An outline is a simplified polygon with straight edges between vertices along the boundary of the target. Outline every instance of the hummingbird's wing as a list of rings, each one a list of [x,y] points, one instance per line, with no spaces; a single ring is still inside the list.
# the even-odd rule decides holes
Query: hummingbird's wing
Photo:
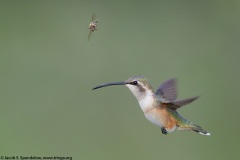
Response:
[[[167,101],[171,101],[176,100],[177,96],[176,86],[177,88],[176,81],[178,80],[174,79],[171,79],[164,82],[164,83],[160,85],[156,92],[156,94],[160,96],[162,98]]]
[[[192,102],[198,98],[200,97],[198,95],[197,97],[193,97],[185,99],[179,100],[175,100],[171,102],[167,103],[163,103],[166,105],[164,105],[165,107],[170,109],[173,110],[177,110],[179,108]]]
[[[200,97],[198,96],[194,97],[193,97],[185,99],[180,100],[176,100],[172,102],[173,104],[180,107],[188,104],[192,102],[198,98]]]

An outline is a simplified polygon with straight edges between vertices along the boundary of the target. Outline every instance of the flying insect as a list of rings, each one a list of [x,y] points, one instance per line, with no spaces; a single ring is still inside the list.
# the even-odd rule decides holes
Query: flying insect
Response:
[[[97,27],[98,20],[96,20],[96,15],[94,14],[93,13],[92,17],[91,21],[92,20],[89,25],[88,29],[90,30],[88,35],[88,39],[89,41],[91,37],[93,32],[96,30],[97,31],[98,30]]]

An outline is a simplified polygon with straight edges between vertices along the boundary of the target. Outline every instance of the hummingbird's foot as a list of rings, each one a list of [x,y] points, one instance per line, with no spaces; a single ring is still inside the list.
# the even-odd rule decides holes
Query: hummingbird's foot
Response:
[[[161,128],[162,134],[167,135],[167,133],[168,133],[164,127]]]

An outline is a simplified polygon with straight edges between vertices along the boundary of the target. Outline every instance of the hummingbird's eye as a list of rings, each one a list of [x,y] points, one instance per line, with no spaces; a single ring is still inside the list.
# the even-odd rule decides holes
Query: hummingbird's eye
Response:
[[[136,81],[131,82],[132,85],[137,85],[139,83]]]

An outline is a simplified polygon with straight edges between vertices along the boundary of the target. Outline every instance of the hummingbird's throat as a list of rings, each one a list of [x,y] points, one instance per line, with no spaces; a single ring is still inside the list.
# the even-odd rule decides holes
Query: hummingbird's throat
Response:
[[[142,110],[144,112],[148,110],[152,107],[153,107],[155,102],[154,99],[154,92],[153,94],[152,90],[144,88],[145,87],[139,88],[139,86],[135,86],[127,84],[126,86],[127,86],[136,98],[137,99]]]
[[[139,86],[135,86],[130,84],[126,84],[126,85],[136,98],[138,101],[139,101],[144,98],[146,93],[145,94],[145,89]]]

